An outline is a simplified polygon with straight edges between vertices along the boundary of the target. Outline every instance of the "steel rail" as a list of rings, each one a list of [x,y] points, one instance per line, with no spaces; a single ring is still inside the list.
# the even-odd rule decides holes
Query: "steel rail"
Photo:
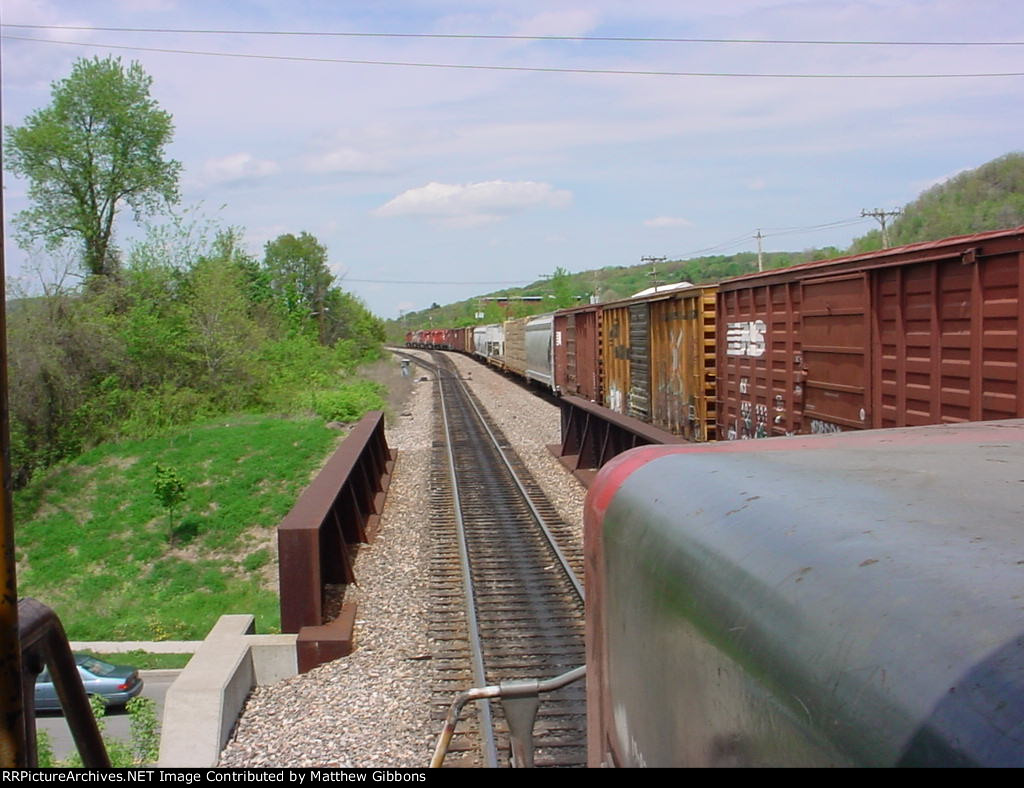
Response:
[[[445,446],[454,501],[453,509],[461,567],[463,576],[467,623],[469,633],[474,681],[479,687],[487,683],[483,659],[483,651],[476,614],[475,590],[470,567],[465,529],[461,509],[461,502],[452,444],[447,401],[442,380],[442,370],[437,367],[437,380],[446,439]],[[478,702],[485,766],[492,768],[498,767],[497,747],[490,704],[486,698],[479,698]]]
[[[523,484],[508,458],[503,447],[488,425],[486,419],[476,404],[471,393],[467,391],[467,399],[488,435],[509,472],[523,499],[527,505],[551,549],[573,587],[580,601],[584,602],[584,590],[575,572],[564,555],[557,542],[545,523],[543,517],[537,509],[529,493]]]
[[[464,599],[463,625],[478,632],[462,634],[463,663],[477,689],[462,691],[447,711],[447,723],[435,751],[433,765],[442,765],[462,707],[475,699],[482,708],[486,698],[499,697],[508,732],[512,766],[533,765],[533,729],[538,707],[538,688],[545,692],[564,687],[563,676],[584,677],[581,624],[582,590],[565,549],[557,543],[558,517],[513,448],[445,356],[432,353],[432,362],[412,354],[398,353],[435,374],[440,390],[438,432],[434,438],[437,451],[444,442],[446,462],[438,469],[449,482],[457,474],[475,474],[456,482],[462,492],[448,492],[454,508],[447,523],[455,542],[450,548],[464,578],[460,594]],[[582,700],[577,693],[566,696],[559,692],[540,712],[544,721],[538,742],[549,765],[583,765],[568,753],[582,750]],[[496,735],[504,729],[497,715],[490,730]],[[493,696],[487,684],[500,684],[500,693]],[[557,669],[561,676],[549,679],[551,668]],[[482,719],[477,734],[485,736]],[[500,711],[487,705],[494,716]]]
[[[501,443],[490,428],[486,418],[477,405],[471,392],[449,370],[443,370],[467,392],[467,399],[510,474],[524,501],[527,505],[553,553],[573,587],[580,601],[584,602],[585,596],[583,586],[534,503],[532,498],[513,467]],[[438,364],[429,363],[410,354],[404,354],[423,365],[440,373],[443,368]],[[437,351],[427,351],[433,353]]]

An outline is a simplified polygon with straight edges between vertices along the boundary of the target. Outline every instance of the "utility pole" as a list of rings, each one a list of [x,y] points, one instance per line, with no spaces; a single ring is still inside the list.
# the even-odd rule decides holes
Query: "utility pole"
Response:
[[[668,259],[665,257],[656,257],[646,256],[641,258],[641,262],[646,263],[650,263],[652,266],[652,270],[647,274],[651,279],[652,283],[657,293],[657,288],[663,283],[658,279],[657,266],[660,263],[665,263]]]
[[[861,216],[874,218],[879,221],[881,226],[882,242],[883,248],[889,248],[889,241],[886,221],[887,217],[897,217],[902,211],[898,209],[890,211],[886,211],[877,209],[873,211],[861,210]]]
[[[764,236],[758,227],[755,237],[757,239],[758,251],[758,271],[763,273],[763,255],[762,240]]]

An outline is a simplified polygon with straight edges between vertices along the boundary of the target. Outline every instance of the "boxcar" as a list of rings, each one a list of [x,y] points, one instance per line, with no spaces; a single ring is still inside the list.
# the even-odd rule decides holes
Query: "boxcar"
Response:
[[[504,352],[503,356],[505,369],[521,377],[526,377],[527,361],[526,338],[526,328],[529,318],[518,318],[505,321],[503,325],[504,337]]]
[[[1024,382],[1020,373],[1024,328],[1024,232],[1024,228],[963,236],[734,278],[720,283],[718,298],[718,436],[734,439],[1024,417]]]
[[[596,403],[603,403],[602,378],[601,331],[603,306],[598,304],[560,310],[555,313],[553,319],[554,386],[559,393],[578,396]]]
[[[652,424],[664,430],[696,441],[715,438],[715,340],[716,334],[715,285],[706,285],[666,291],[603,305],[601,320],[601,356],[603,405],[611,410]]]

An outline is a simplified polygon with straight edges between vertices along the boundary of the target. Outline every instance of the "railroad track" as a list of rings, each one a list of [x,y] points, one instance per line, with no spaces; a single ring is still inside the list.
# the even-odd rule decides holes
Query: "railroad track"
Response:
[[[460,381],[449,359],[433,352],[436,385],[434,452],[431,476],[431,528],[433,539],[430,637],[435,641],[434,717],[442,721],[457,692],[518,679],[549,679],[584,664],[584,623],[581,581],[583,557],[566,535],[569,530],[483,407]],[[542,697],[534,729],[536,766],[585,766],[585,686],[582,680]],[[501,704],[484,700],[468,707],[449,748],[446,765],[505,766],[509,761],[509,735]]]

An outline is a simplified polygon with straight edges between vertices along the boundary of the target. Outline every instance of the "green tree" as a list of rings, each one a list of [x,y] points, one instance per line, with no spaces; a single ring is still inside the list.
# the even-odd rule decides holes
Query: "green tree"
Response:
[[[559,309],[568,307],[574,305],[576,300],[573,293],[573,280],[570,273],[565,269],[559,266],[555,270],[550,278],[551,290],[554,297],[554,306]]]
[[[174,134],[171,117],[148,95],[152,80],[137,62],[125,67],[119,58],[78,59],[69,77],[52,84],[52,104],[31,114],[22,127],[6,127],[7,168],[29,180],[28,196],[34,205],[17,216],[23,240],[42,240],[51,250],[70,240],[81,242],[84,268],[93,275],[111,275],[117,268],[117,257],[111,243],[115,216],[123,203],[130,206],[137,217],[156,212],[163,204],[177,202],[180,162],[164,159],[164,149]]]
[[[173,543],[174,531],[173,515],[174,511],[185,499],[185,483],[174,469],[157,463],[155,467],[154,494],[162,506],[167,509],[168,517],[168,541]]]
[[[256,355],[267,335],[250,316],[246,290],[245,274],[232,259],[214,257],[202,260],[192,271],[191,296],[189,300],[191,333],[195,355],[200,364],[199,379],[205,389],[227,408],[244,407],[256,388],[257,372]]]
[[[271,287],[276,297],[292,320],[303,320],[311,317],[317,319],[318,334],[322,342],[326,341],[323,335],[324,315],[324,304],[334,279],[327,265],[327,249],[313,236],[303,231],[298,238],[292,234],[282,235],[266,244],[264,266],[270,277]]]

